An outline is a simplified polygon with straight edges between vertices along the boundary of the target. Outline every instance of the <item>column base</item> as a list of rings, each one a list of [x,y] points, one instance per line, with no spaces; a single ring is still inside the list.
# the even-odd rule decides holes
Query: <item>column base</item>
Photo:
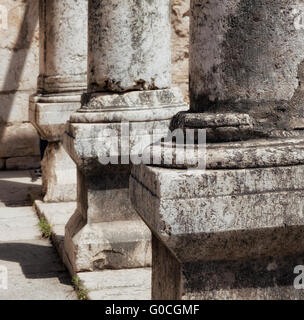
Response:
[[[69,119],[72,113],[81,107],[81,97],[82,93],[81,92],[77,93],[55,94],[44,95],[36,94],[30,97],[29,116],[31,122],[35,127],[43,139],[52,142],[60,141],[65,130],[66,123]]]
[[[153,234],[153,299],[304,299],[303,290],[298,290],[294,285],[299,273],[295,274],[295,266],[304,265],[304,217],[303,212],[304,166],[303,140],[281,139],[277,140],[240,142],[237,149],[234,143],[222,143],[207,147],[207,170],[182,170],[162,168],[141,165],[133,167],[130,182],[130,195],[133,206],[149,227]]]
[[[108,269],[122,269],[148,267],[151,266],[151,234],[149,230],[142,221],[138,220],[130,221],[116,221],[87,224],[79,211],[77,211],[71,218],[66,226],[65,233],[65,250],[74,273],[80,272],[101,270]]]
[[[41,164],[42,166],[42,182],[43,186],[42,188],[44,196],[43,201],[46,202],[65,202],[76,201],[77,197],[77,173],[75,164],[66,152],[63,147],[61,142],[50,142],[47,147],[45,151],[44,157]]]

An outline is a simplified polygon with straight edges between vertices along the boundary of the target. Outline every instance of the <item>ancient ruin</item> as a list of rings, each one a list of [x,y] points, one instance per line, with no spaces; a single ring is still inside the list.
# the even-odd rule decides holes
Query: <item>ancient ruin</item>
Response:
[[[127,0],[64,0],[16,1],[14,6],[6,0],[0,0],[1,60],[0,85],[0,299],[30,299],[149,300],[172,300],[303,299],[304,255],[303,221],[304,127],[303,115],[304,7],[295,0],[266,1],[234,0]]]

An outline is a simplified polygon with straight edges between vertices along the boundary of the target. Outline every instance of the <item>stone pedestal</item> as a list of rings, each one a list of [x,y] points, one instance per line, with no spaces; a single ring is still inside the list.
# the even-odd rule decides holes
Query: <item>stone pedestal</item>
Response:
[[[149,166],[133,166],[130,182],[131,203],[153,233],[153,248],[152,299],[304,299],[304,292],[295,288],[296,266],[304,263],[303,234],[304,223],[303,206],[304,141],[301,128],[303,120],[302,67],[304,56],[302,49],[303,43],[303,31],[300,23],[304,8],[295,1],[282,1],[279,8],[272,0],[261,3],[218,0],[204,3],[199,0],[191,1],[190,75],[191,112],[178,114],[172,121],[171,128],[187,133],[191,129],[195,134],[192,143],[179,144],[166,142],[147,148],[146,153],[161,158],[160,163]],[[199,132],[206,134],[207,144],[201,144],[196,140]],[[168,150],[173,154],[172,162],[168,163]],[[204,157],[205,168],[198,167]],[[194,151],[190,153],[186,150],[192,146]],[[185,159],[182,163],[176,160]]]
[[[293,272],[296,265],[303,264],[304,259],[303,242],[303,205],[304,139],[282,140],[265,140],[236,143],[223,143],[215,148],[211,145],[207,145],[206,170],[175,170],[166,168],[142,166],[133,167],[130,183],[131,200],[134,207],[153,232],[153,266],[152,295],[153,299],[291,299],[304,298],[302,291],[294,289],[293,283],[296,276]]]
[[[40,5],[40,74],[38,80],[38,92],[30,98],[30,120],[39,132],[41,138],[49,142],[42,164],[44,202],[76,201],[76,169],[75,165],[63,148],[61,142],[65,126],[71,114],[81,106],[81,96],[87,87],[87,26],[88,4],[87,0],[76,1],[48,0],[41,0]]]
[[[78,191],[77,210],[66,226],[65,239],[65,248],[72,271],[79,272],[106,269],[115,269],[144,267],[151,266],[151,235],[149,230],[140,219],[132,207],[129,198],[129,179],[131,162],[141,161],[142,150],[151,143],[156,141],[167,135],[171,117],[177,112],[187,108],[180,91],[176,89],[137,91],[120,94],[95,94],[88,104],[83,106],[78,112],[73,114],[64,139],[64,146],[77,165],[78,177]]]

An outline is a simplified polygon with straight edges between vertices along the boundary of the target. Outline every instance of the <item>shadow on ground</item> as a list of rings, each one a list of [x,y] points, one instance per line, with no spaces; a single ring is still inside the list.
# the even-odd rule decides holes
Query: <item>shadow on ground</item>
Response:
[[[37,199],[40,197],[42,189],[40,179],[38,179],[28,171],[2,171],[0,174],[0,206],[14,207],[21,206],[31,206],[33,197]]]
[[[26,278],[31,279],[58,278],[61,283],[69,285],[72,284],[64,266],[60,260],[55,250],[52,246],[48,246],[43,240],[36,240],[37,244],[17,242],[18,243],[0,243],[0,264],[8,266],[9,273],[14,273],[14,269],[21,267],[23,273]]]

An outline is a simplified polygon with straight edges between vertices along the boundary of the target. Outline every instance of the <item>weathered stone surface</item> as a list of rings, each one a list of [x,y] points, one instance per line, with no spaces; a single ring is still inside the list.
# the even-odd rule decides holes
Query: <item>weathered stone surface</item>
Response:
[[[8,129],[7,124],[21,123],[28,121],[28,101],[29,95],[36,89],[36,81],[38,74],[39,47],[38,38],[38,1],[32,1],[26,2],[19,0],[14,1],[6,0],[1,1],[2,11],[7,18],[5,22],[1,20],[0,45],[0,60],[1,62],[0,75],[0,145],[1,143],[0,157],[30,156],[34,156],[39,154],[36,144],[37,135],[29,139],[29,133],[27,128],[20,127],[13,133]],[[25,137],[24,143],[20,141]],[[28,142],[32,139],[31,143]]]
[[[45,151],[44,157],[42,161],[42,176],[44,199],[45,202],[56,202],[75,201],[77,197],[77,184],[76,167],[73,161],[66,152],[60,142],[59,143],[53,142],[55,143],[49,143]]]
[[[303,5],[296,1],[282,0],[279,5],[273,1],[258,1],[253,3],[249,0],[241,1],[237,0],[227,1],[220,0],[203,3],[199,0],[192,1],[191,43],[190,66],[191,109],[195,111],[236,111],[250,114],[260,122],[266,129],[285,128],[289,127],[290,118],[298,115],[302,118],[302,108],[303,102],[301,84],[303,73],[304,47],[302,25]]]
[[[42,138],[48,141],[53,142],[60,141],[64,132],[66,123],[69,119],[72,113],[76,111],[81,105],[81,93],[70,93],[72,94],[59,95],[61,94],[51,95],[39,95],[39,94],[31,96],[30,100],[29,115],[31,123],[35,126]]]
[[[80,90],[82,91],[86,89],[87,56],[87,25],[88,13],[87,9],[88,1],[84,0],[79,1],[75,0],[70,1],[54,0],[45,0],[41,2],[40,11],[40,19],[41,23],[40,32],[40,65],[39,88],[42,92],[48,92],[52,93],[61,92],[68,92]]]
[[[106,0],[101,2],[97,0],[89,0],[89,65],[88,70],[89,84],[91,91],[107,91],[122,92],[130,90],[145,90],[170,88],[171,84],[171,40],[171,25],[168,18],[170,14],[170,0],[163,0],[143,1],[131,0],[123,3],[118,0]]]
[[[290,165],[298,165],[304,163],[304,146],[302,137],[295,138],[275,139],[255,139],[246,141],[238,142],[210,144],[187,144],[187,148],[185,151],[185,145],[173,143],[170,141],[160,143],[150,146],[144,150],[143,158],[146,159],[147,163],[169,168],[186,168],[193,169],[197,168],[216,169],[233,169],[263,167],[272,167]],[[154,159],[158,159],[158,163],[154,162]]]
[[[37,156],[33,157],[20,157],[10,158],[6,159],[6,169],[9,170],[20,170],[35,169],[40,168],[41,164],[41,160],[40,156]]]
[[[151,263],[151,237],[150,232],[144,224],[140,221],[138,216],[131,206],[128,193],[128,182],[129,170],[115,166],[112,172],[104,165],[102,178],[98,177],[98,172],[95,168],[96,175],[92,176],[86,176],[78,170],[78,204],[76,212],[71,218],[66,226],[65,239],[65,252],[67,253],[73,272],[91,271],[95,270],[108,269],[132,268],[149,266]]]
[[[38,68],[38,62],[39,58],[38,53],[36,48],[20,48],[14,52],[13,49],[1,48],[0,46],[0,59],[1,63],[0,80],[0,86],[1,90],[5,93],[14,93],[18,90],[27,91],[33,92],[37,82]]]
[[[303,174],[303,166],[298,166],[237,170],[177,171],[160,168],[146,167],[142,166],[140,171],[133,170],[131,181],[131,197],[132,203],[153,231],[160,236],[165,243],[174,250],[178,257],[182,251],[181,260],[192,260],[197,253],[195,248],[200,247],[199,254],[200,258],[215,259],[239,258],[245,256],[265,254],[273,255],[286,253],[301,252],[301,246],[296,245],[294,241],[303,241],[296,237],[303,227],[303,202],[301,198],[303,186],[300,178]],[[186,237],[188,242],[187,248],[180,249],[179,245],[186,245]],[[259,239],[252,240],[256,233],[260,235]],[[225,252],[221,247],[225,242]],[[250,244],[242,242],[245,238]],[[152,184],[160,189],[151,188]],[[196,242],[191,242],[190,237],[193,241],[196,237]],[[254,205],[259,202],[259,206]]]
[[[78,123],[112,123],[126,121],[130,121],[134,122],[139,121],[167,120],[172,118],[172,116],[179,112],[188,110],[188,105],[184,102],[184,98],[181,92],[177,87],[172,89],[140,91],[134,91],[121,94],[97,93],[89,94],[84,97],[86,101],[79,111],[73,114],[72,115],[70,121]]]
[[[72,123],[68,124],[67,129],[68,134],[64,134],[64,144],[66,149],[77,165],[82,170],[87,172],[94,171],[102,173],[108,170],[103,167],[109,164],[110,160],[120,164],[120,158],[124,156],[124,160],[129,165],[131,156],[134,161],[141,160],[140,155],[145,148],[152,142],[156,141],[168,134],[169,120],[162,121],[136,122],[127,123],[125,127],[118,123]],[[125,147],[128,143],[130,148]],[[122,143],[126,144],[121,147]]]
[[[134,167],[130,181],[130,196],[134,207],[158,239],[153,239],[153,299],[236,299],[240,298],[269,299],[304,298],[302,293],[293,288],[293,268],[302,260],[304,239],[302,236],[304,228],[302,191],[304,186],[301,178],[304,170],[303,165],[268,168],[259,168],[236,170],[172,170],[161,168],[142,166]],[[269,269],[272,263],[276,265],[275,269]],[[284,275],[290,273],[284,282]]]
[[[0,123],[13,123],[17,122],[20,123],[29,121],[29,97],[32,91],[18,91],[16,92],[14,91],[10,93],[0,93]]]
[[[180,264],[168,249],[157,239],[153,237],[153,255],[152,300],[162,300],[166,299],[175,300],[284,300],[304,300],[303,290],[296,290],[293,285],[294,279],[296,275],[293,272],[295,266],[303,264],[303,254],[294,256],[280,257],[261,257],[256,259],[240,260],[214,261],[199,261]]]
[[[0,3],[4,7],[7,14],[7,29],[1,23],[0,46],[0,59],[1,63],[0,76],[0,85],[1,91],[6,92],[12,91],[13,94],[15,90],[34,90],[36,86],[36,81],[38,73],[38,60],[39,56],[38,49],[39,45],[38,40],[38,2],[34,1],[26,2],[19,0],[16,1],[4,0]],[[12,105],[14,105],[14,101],[12,101]]]
[[[83,217],[82,213],[78,210],[71,218],[66,226],[65,233],[65,249],[74,272],[79,272],[109,269],[117,269],[132,268],[147,267],[151,266],[151,234],[149,230],[141,220],[130,221],[117,221],[87,224]],[[74,230],[76,226],[79,230]]]
[[[28,123],[22,124],[17,124],[9,126],[0,127],[1,136],[0,134],[0,146],[1,144],[0,152],[0,158],[4,157],[6,158],[10,157],[27,156],[36,156],[40,155],[39,139],[38,135],[36,131],[32,125]]]
[[[171,13],[172,35],[172,61],[171,65],[172,79],[172,85],[179,87],[182,91],[187,102],[188,100],[189,90],[188,86],[189,82],[189,22],[190,0],[172,0],[171,3]]]

